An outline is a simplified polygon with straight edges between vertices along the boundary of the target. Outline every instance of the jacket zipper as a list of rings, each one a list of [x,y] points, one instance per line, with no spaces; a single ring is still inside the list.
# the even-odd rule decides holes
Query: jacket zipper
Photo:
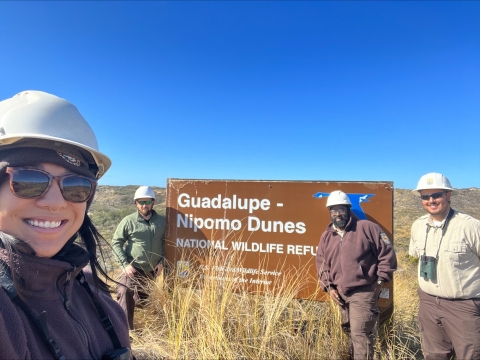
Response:
[[[71,267],[66,273],[66,277],[65,281],[63,285],[63,294],[57,286],[63,301],[64,307],[72,321],[75,326],[79,331],[86,347],[91,360],[95,359],[92,354],[91,354],[87,336],[85,331],[82,326],[73,316],[70,311],[71,306],[71,302],[68,298],[66,292],[67,287],[71,281],[71,276],[72,272],[76,270],[76,266]]]
[[[340,250],[340,259],[342,256],[342,251],[343,239],[343,235],[339,233],[338,234],[340,237],[340,246],[339,244]],[[343,272],[342,263],[340,260],[340,265],[342,277],[343,279]]]

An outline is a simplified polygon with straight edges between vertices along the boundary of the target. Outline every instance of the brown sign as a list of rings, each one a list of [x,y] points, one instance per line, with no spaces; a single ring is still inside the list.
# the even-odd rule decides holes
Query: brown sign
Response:
[[[223,286],[230,286],[233,290],[244,289],[250,291],[282,293],[294,291],[295,298],[325,300],[325,295],[319,288],[315,265],[315,255],[320,237],[331,220],[325,203],[330,192],[339,189],[348,195],[352,203],[352,211],[361,219],[368,219],[380,225],[391,240],[393,231],[393,182],[327,182],[269,181],[201,180],[168,179],[167,188],[167,224],[166,243],[167,259],[173,266],[178,277],[187,277],[194,272],[200,273],[200,278],[217,282]],[[384,310],[393,307],[393,287],[390,283],[380,294],[379,306]]]

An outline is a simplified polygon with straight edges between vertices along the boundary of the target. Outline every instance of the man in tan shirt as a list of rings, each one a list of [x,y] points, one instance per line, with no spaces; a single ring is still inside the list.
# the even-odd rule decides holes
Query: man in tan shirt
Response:
[[[438,173],[430,173],[422,176],[413,193],[420,196],[423,208],[429,213],[416,220],[412,226],[409,254],[419,258],[418,279],[420,304],[418,318],[423,350],[425,359],[449,359],[455,355],[459,359],[480,359],[480,221],[462,213],[453,210],[450,205],[450,198],[455,191],[446,177]]]

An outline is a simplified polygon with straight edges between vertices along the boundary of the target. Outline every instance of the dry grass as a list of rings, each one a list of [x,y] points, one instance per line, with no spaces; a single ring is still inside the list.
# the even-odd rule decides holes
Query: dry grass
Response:
[[[196,273],[186,279],[159,278],[149,284],[151,294],[147,306],[136,311],[136,330],[131,333],[134,352],[138,359],[299,359],[347,359],[347,341],[340,329],[340,317],[335,306],[329,302],[301,301],[294,299],[294,295],[303,285],[303,279],[292,275],[277,285],[284,288],[284,295],[280,297],[272,293],[250,294],[239,289],[236,283],[226,281],[221,287],[212,281],[199,281],[202,273]],[[400,266],[395,274],[394,313],[390,323],[377,332],[376,359],[422,359],[417,321],[418,301],[416,271],[416,264],[407,254],[411,223],[424,212],[418,199],[409,190],[395,189],[394,205],[395,247]],[[123,187],[100,186],[91,209],[92,217],[103,235],[109,240],[122,217],[136,210],[131,200],[137,186]],[[480,219],[480,189],[460,189],[452,199],[452,207]],[[157,209],[160,213],[165,211],[165,189],[157,188]],[[231,258],[221,260],[231,262],[236,260]]]
[[[417,292],[418,283],[417,280],[416,265],[409,260],[407,254],[403,252],[397,252],[397,256],[399,260],[399,268],[394,275],[394,312],[390,323],[380,329],[376,346],[376,352],[379,359],[422,359],[419,331],[417,321],[418,306],[419,304]]]
[[[347,340],[340,327],[340,315],[334,303],[302,300],[295,299],[295,294],[305,285],[299,271],[288,273],[271,288],[281,289],[282,296],[259,286],[257,293],[246,292],[238,282],[230,280],[218,282],[213,279],[214,273],[200,270],[184,278],[171,276],[158,278],[149,284],[150,299],[147,305],[136,311],[135,320],[136,330],[131,333],[134,353],[138,359],[348,359]],[[391,322],[377,331],[376,359],[420,359],[421,355],[416,317],[418,305],[416,290],[415,270],[409,262],[395,276],[395,310]],[[233,262],[241,259],[224,258],[214,260],[218,264],[233,266]]]

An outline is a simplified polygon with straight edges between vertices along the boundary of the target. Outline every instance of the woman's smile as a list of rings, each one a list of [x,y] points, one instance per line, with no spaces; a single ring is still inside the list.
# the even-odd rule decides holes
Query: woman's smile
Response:
[[[60,227],[62,223],[62,221],[48,221],[38,220],[26,219],[25,222],[26,222],[30,225],[36,227],[50,229],[54,229]]]

